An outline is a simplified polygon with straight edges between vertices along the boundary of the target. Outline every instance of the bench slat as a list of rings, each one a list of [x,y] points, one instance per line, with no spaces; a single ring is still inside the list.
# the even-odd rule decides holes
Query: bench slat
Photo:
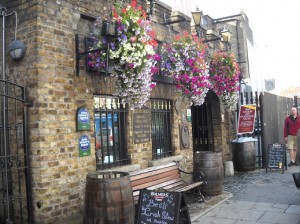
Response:
[[[173,170],[172,171],[161,173],[156,174],[156,175],[145,177],[142,176],[140,179],[132,180],[131,181],[131,186],[134,187],[139,185],[143,185],[143,184],[155,181],[154,185],[155,184],[163,183],[164,182],[163,178],[170,176],[176,176],[180,177],[180,173],[177,172],[179,171]]]
[[[175,166],[177,167],[176,163],[174,162],[171,163],[162,165],[161,165],[153,167],[151,167],[144,169],[130,172],[130,176],[134,176],[142,173],[149,172],[157,170],[162,170],[160,169],[166,168],[171,166]]]
[[[204,183],[201,181],[193,183],[187,183],[181,179],[180,170],[176,163],[172,161],[172,163],[167,164],[148,168],[132,172],[130,172],[131,185],[132,187],[135,203],[138,203],[139,195],[141,189],[155,190],[160,188],[164,189],[168,191],[180,192],[184,192],[197,187]]]
[[[171,187],[170,186],[181,184],[182,182],[181,178],[176,178],[178,179],[174,179],[160,184],[156,185],[153,186],[148,188],[150,190],[154,190],[160,188],[166,189]]]
[[[179,190],[179,192],[184,192],[199,186],[203,184],[203,182],[197,182],[195,183],[194,183],[187,185]]]
[[[155,181],[155,177],[153,181],[138,185],[132,187],[132,188],[134,191],[140,189],[148,188],[148,187],[162,183],[170,180],[179,178],[181,176],[178,174],[174,175],[168,175],[168,176],[161,179],[156,179]]]
[[[131,174],[130,172],[130,177],[131,181],[133,181],[138,179],[145,178],[151,176],[152,176],[163,173],[171,171],[175,171],[174,170],[178,172],[179,174],[179,171],[177,167],[175,166],[171,166],[169,167],[163,168],[159,170],[148,170],[141,172],[141,170],[139,174]]]

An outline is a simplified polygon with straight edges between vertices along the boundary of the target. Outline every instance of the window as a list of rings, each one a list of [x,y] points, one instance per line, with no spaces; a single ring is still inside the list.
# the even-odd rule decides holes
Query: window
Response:
[[[171,156],[173,153],[171,142],[171,126],[172,104],[171,100],[156,99],[152,99],[151,102],[151,118],[152,140],[152,147],[153,159],[157,159],[169,156]]]
[[[95,131],[95,141],[96,157],[97,169],[103,169],[115,166],[125,165],[131,163],[127,153],[126,136],[125,122],[127,112],[124,105],[120,103],[120,99],[111,96],[99,95],[94,95],[94,105],[95,113],[94,117]]]

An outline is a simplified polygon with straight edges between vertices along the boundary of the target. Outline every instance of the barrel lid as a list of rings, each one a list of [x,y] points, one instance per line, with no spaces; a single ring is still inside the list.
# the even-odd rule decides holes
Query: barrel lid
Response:
[[[252,142],[257,142],[257,139],[252,137],[241,137],[236,139],[235,139],[231,142],[235,143],[239,143]]]

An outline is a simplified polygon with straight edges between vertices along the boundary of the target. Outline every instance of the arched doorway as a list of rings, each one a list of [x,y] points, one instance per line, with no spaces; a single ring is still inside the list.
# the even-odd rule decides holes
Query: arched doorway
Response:
[[[220,102],[218,97],[213,91],[209,90],[206,96],[205,101],[202,105],[198,106],[192,106],[191,109],[192,113],[193,147],[193,152],[200,151],[216,151],[215,142],[216,144],[215,138],[221,135],[221,117]]]

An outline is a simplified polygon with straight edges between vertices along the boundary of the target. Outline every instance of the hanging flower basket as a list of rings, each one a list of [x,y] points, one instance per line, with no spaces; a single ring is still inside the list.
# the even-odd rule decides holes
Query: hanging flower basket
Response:
[[[209,66],[209,79],[211,83],[211,89],[218,95],[221,102],[227,109],[231,109],[236,104],[238,99],[240,71],[239,66],[233,54],[225,52],[215,52],[212,56]]]
[[[155,87],[155,83],[152,82],[152,75],[159,70],[155,67],[157,60],[160,60],[160,56],[155,54],[154,50],[158,43],[154,39],[155,33],[150,27],[150,21],[146,19],[146,13],[141,6],[137,6],[137,1],[134,0],[124,8],[117,6],[113,11],[113,18],[116,22],[117,30],[117,37],[99,37],[98,48],[100,49],[104,49],[107,44],[109,45],[109,66],[113,69],[112,76],[117,76],[117,87],[115,95],[121,97],[123,103],[128,103],[131,109],[137,108],[141,108],[150,97],[151,89]],[[89,63],[93,66],[107,67],[105,60],[106,56],[105,50],[100,50],[98,53],[89,55],[90,59]]]
[[[206,54],[205,53],[206,47],[202,41],[197,38],[199,37],[193,36],[186,32],[176,36],[172,44],[167,44],[163,45],[162,50],[162,70],[164,74],[174,78],[174,80],[176,87],[181,93],[185,97],[189,98],[195,105],[201,105],[204,101],[207,92],[210,85],[209,85],[205,59]]]

